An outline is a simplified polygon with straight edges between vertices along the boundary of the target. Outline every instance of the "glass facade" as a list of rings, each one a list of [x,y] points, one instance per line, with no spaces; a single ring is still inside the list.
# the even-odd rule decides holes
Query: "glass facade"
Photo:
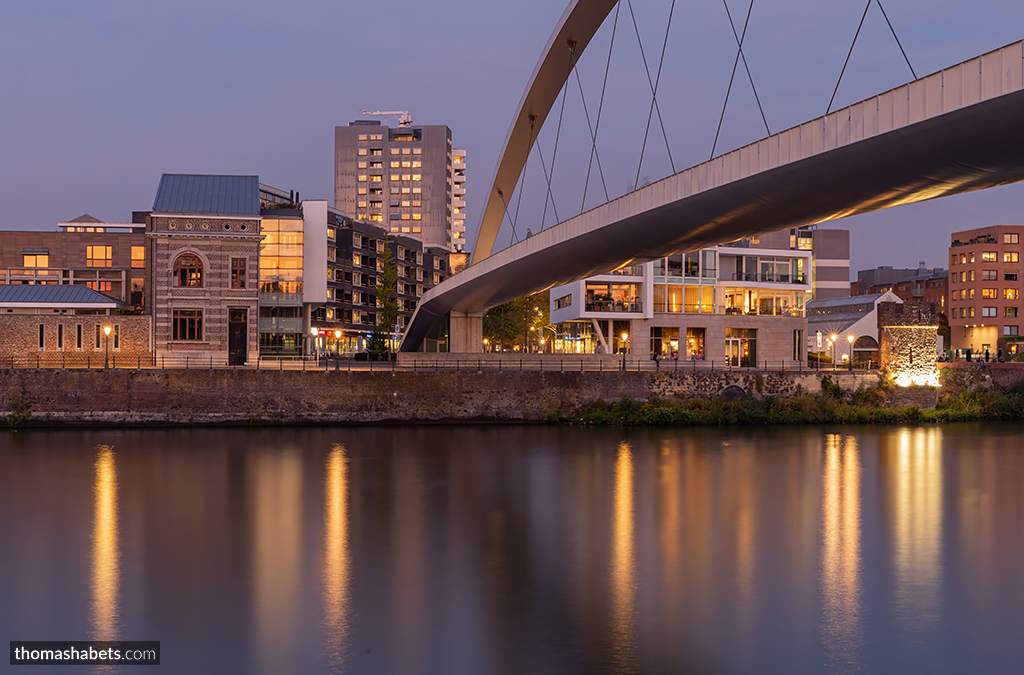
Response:
[[[260,336],[260,351],[262,355],[301,356],[303,347],[302,311],[303,297],[303,220],[299,218],[270,218],[262,219],[261,227],[262,241],[260,245],[260,316],[259,320]]]

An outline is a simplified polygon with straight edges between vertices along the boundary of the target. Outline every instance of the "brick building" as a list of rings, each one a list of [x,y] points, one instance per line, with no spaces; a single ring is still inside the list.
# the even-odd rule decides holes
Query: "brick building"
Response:
[[[194,357],[201,362],[208,359],[216,363],[246,364],[258,352],[258,294],[260,227],[259,181],[257,176],[212,176],[163,174],[152,211],[147,220],[147,249],[151,272],[147,293],[147,303],[154,315],[154,345],[157,356]]]
[[[999,225],[951,233],[949,295],[948,307],[952,349],[970,349],[975,353],[989,352],[996,356],[1000,340],[1016,343],[1020,334],[1021,252],[1021,239],[1024,234],[1024,226]]]
[[[0,284],[31,285],[83,285],[139,309],[143,309],[145,279],[147,275],[146,245],[144,214],[141,223],[105,223],[87,215],[59,224],[60,231],[0,231]]]
[[[0,366],[10,363],[27,364],[35,363],[43,367],[101,367],[108,363],[144,364],[148,362],[152,342],[151,317],[139,314],[123,314],[126,305],[82,285],[7,284],[0,286],[0,314],[4,339],[0,341]]]

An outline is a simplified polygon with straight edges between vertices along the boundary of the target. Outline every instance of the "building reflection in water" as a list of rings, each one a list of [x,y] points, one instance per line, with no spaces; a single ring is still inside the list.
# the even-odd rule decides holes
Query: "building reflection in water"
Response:
[[[935,427],[928,429],[902,429],[899,433],[895,452],[888,452],[889,473],[892,477],[891,500],[893,523],[893,565],[895,580],[895,613],[904,640],[915,643],[930,635],[940,618],[939,598],[942,573],[941,540],[943,512],[942,485],[941,430]]]
[[[94,494],[94,516],[91,581],[91,637],[95,640],[118,640],[119,622],[120,551],[118,524],[118,484],[113,446],[99,445],[95,459]]]
[[[634,465],[630,444],[623,441],[618,447],[614,472],[614,509],[611,576],[612,615],[612,650],[617,672],[633,672],[635,657],[635,596],[636,592]]]
[[[861,537],[861,469],[856,439],[833,434],[825,438],[822,499],[822,542],[821,563],[822,611],[821,628],[823,645],[830,672],[854,672],[858,669],[862,642],[862,615],[863,591]]]
[[[348,485],[349,479],[346,452],[344,445],[335,444],[328,455],[326,464],[324,494],[324,569],[323,588],[324,618],[326,637],[326,661],[329,666],[339,667],[344,663],[350,626],[349,605],[349,578],[351,565],[349,543]]]
[[[426,537],[429,521],[424,491],[423,458],[418,448],[407,448],[396,453],[393,460],[392,526],[391,541],[395,551],[391,561],[391,580],[397,654],[397,672],[416,672],[428,645],[428,627],[426,623],[427,581],[426,575],[430,558]]]
[[[275,673],[290,672],[295,666],[294,659],[300,634],[302,562],[303,524],[302,501],[302,455],[296,449],[286,447],[274,452],[261,452],[255,455],[252,497],[253,527],[253,544],[252,561],[253,569],[254,635],[255,649],[252,662],[260,672]]]

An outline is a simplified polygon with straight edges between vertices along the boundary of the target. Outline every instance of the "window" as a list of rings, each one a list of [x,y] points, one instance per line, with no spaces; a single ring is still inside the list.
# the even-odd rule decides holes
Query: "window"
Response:
[[[1003,328],[1003,335],[1008,336],[1018,336],[1018,325],[1005,325]]]
[[[1009,318],[1014,318],[1018,317],[1018,307],[1004,307],[1004,317]]]
[[[362,265],[362,256],[358,253],[353,253],[353,265],[358,266]]]
[[[1003,262],[1015,263],[1019,262],[1019,256],[1018,252],[1005,252]]]
[[[113,340],[113,348],[116,350],[120,348],[119,332],[119,325],[115,324],[112,331],[111,335]]]
[[[363,187],[359,187],[357,190],[357,194],[360,195],[366,195],[367,193],[367,188]]]
[[[422,177],[421,174],[412,174],[412,180],[415,181],[421,181]]]
[[[1009,300],[1017,300],[1019,297],[1019,290],[1015,288],[1008,288],[1004,290],[1003,295],[1004,299]]]
[[[400,168],[400,162],[398,161],[391,161],[390,164],[390,168]]]
[[[997,253],[993,251],[991,252],[982,252],[982,262],[997,262]]]
[[[407,181],[411,180],[411,174],[403,174],[401,178],[403,181]],[[393,178],[394,180],[394,175]]]
[[[422,148],[413,148],[412,150],[412,154],[415,155],[421,155],[422,153]]]
[[[360,169],[366,169],[368,165],[366,161],[359,161],[357,164],[357,168]]]
[[[393,156],[395,156],[399,155],[400,151],[398,148],[391,148],[389,153]]]
[[[958,309],[956,308],[955,307],[952,311],[952,318],[954,319],[958,318]]]
[[[379,183],[383,181],[383,179],[381,175],[374,175],[370,177],[370,182]]]
[[[244,289],[246,286],[246,258],[231,258],[231,289]]]
[[[368,140],[368,136],[365,134],[360,134],[356,136],[359,141],[364,141]]]
[[[360,156],[365,156],[368,154],[368,150],[365,148],[359,148],[357,151],[357,155]]]
[[[997,316],[996,307],[982,307],[982,311],[981,316],[985,318],[991,317],[993,318]]]
[[[967,260],[966,254],[962,253],[960,255],[960,261],[959,259],[960,264],[966,264]]]
[[[982,270],[982,281],[996,281],[998,278],[998,270]]]
[[[198,309],[175,309],[173,312],[173,340],[184,341],[202,341],[202,310]]]
[[[131,246],[131,264],[132,268],[145,268],[145,246]]]
[[[76,349],[81,350],[83,347],[83,326],[80,324],[76,324]]]
[[[43,268],[48,267],[48,254],[23,254],[23,266],[31,268]]]
[[[1004,244],[1019,244],[1019,234],[1015,233],[1011,234],[1007,233],[1009,234],[1004,234]]]
[[[102,334],[101,327],[98,323],[95,327],[95,349],[101,349],[101,344]]]
[[[994,299],[998,297],[997,293],[997,289],[991,288],[983,288],[981,296],[984,299]]]
[[[1018,281],[1018,273],[1004,273],[1004,281],[1014,281],[1014,282]]]
[[[174,286],[179,287],[203,287],[203,282],[202,276],[203,272],[202,264],[198,256],[191,254],[182,254],[174,262],[173,270]]]
[[[38,324],[38,346],[39,350],[43,350],[45,347],[45,328],[44,324]]]
[[[103,293],[110,293],[113,289],[113,285],[111,281],[88,281],[84,284],[93,290]]]

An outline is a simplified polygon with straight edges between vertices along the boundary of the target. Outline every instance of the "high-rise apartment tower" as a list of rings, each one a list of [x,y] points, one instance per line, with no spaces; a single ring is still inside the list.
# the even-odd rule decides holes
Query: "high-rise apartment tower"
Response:
[[[454,171],[451,131],[446,125],[401,125],[391,129],[377,121],[357,120],[346,126],[335,128],[335,208],[351,218],[379,224],[391,233],[417,237],[425,244],[459,251],[464,245],[464,226],[454,227],[454,202],[458,199],[460,216],[464,207],[464,153],[460,156],[459,171]],[[456,172],[461,179],[458,184],[460,194],[456,197]]]

